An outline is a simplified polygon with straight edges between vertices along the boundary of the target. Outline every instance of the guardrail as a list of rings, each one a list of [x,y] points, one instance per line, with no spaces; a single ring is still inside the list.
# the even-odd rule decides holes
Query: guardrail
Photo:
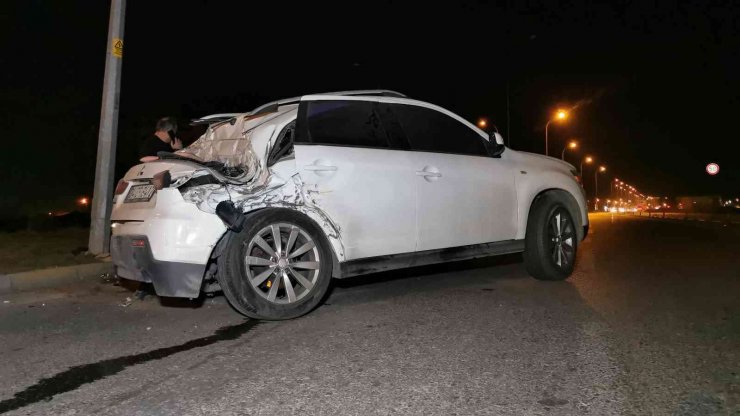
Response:
[[[733,224],[740,224],[740,214],[730,213],[704,213],[685,211],[645,210],[647,211],[639,211],[632,214],[638,216],[652,218],[688,221],[709,222]]]

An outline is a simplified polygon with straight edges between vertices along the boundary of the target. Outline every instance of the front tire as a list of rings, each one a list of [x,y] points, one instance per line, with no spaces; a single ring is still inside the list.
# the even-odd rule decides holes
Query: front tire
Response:
[[[557,193],[546,193],[536,200],[532,206],[526,229],[524,258],[525,266],[529,274],[540,280],[564,280],[571,275],[575,267],[578,239],[576,228],[577,224],[574,220],[564,196]]]
[[[218,280],[229,303],[240,313],[252,318],[270,320],[290,319],[306,314],[318,305],[328,288],[332,273],[332,258],[329,244],[321,229],[311,220],[299,213],[286,209],[268,209],[249,216],[247,224],[242,231],[232,236],[226,248],[218,261]]]

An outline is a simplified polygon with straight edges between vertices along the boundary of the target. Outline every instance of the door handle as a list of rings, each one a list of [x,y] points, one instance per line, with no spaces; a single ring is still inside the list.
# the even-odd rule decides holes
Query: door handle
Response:
[[[442,176],[441,172],[439,172],[439,169],[434,166],[428,166],[430,165],[424,167],[421,171],[416,171],[416,175],[422,177],[425,181],[429,182],[433,182],[439,180]]]
[[[308,171],[318,172],[329,171],[336,171],[339,169],[335,166],[317,165],[308,165],[303,168]]]

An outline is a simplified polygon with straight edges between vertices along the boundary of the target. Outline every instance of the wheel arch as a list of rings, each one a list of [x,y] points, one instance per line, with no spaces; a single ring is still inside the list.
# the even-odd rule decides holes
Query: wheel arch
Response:
[[[323,236],[329,244],[332,257],[332,277],[338,277],[340,270],[339,261],[340,263],[340,254],[343,260],[343,252],[341,249],[341,241],[336,241],[328,235],[326,230],[311,216],[301,211],[284,207],[260,207],[244,213],[246,218],[245,221],[250,221],[250,217],[260,212],[268,210],[282,210],[289,211],[302,216],[313,223],[321,231]],[[231,230],[227,229],[214,246],[209,257],[208,265],[204,277],[204,281],[211,277],[215,277],[215,268],[213,271],[211,265],[216,264],[216,260],[223,252],[228,245],[231,238],[235,233]],[[214,276],[209,276],[210,271]]]
[[[577,222],[576,232],[578,237],[578,241],[582,241],[585,237],[584,224],[583,218],[584,214],[578,202],[571,192],[561,188],[548,188],[540,191],[531,198],[526,213],[526,217],[523,222],[522,229],[525,230],[533,208],[537,200],[538,200],[547,194],[555,194],[562,195],[566,203],[566,206],[571,215]]]

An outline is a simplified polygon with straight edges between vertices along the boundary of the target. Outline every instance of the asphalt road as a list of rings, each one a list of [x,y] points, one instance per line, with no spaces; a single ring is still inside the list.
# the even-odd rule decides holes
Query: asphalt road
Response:
[[[527,276],[519,255],[381,274],[338,282],[326,303],[304,318],[272,324],[241,319],[219,296],[200,303],[164,303],[152,296],[121,307],[132,292],[109,283],[0,298],[0,413],[21,414],[197,415],[202,414],[381,414],[608,415],[617,414],[740,415],[740,227],[653,220],[598,214],[592,218],[591,236],[581,245],[576,274],[567,282],[539,282]]]

